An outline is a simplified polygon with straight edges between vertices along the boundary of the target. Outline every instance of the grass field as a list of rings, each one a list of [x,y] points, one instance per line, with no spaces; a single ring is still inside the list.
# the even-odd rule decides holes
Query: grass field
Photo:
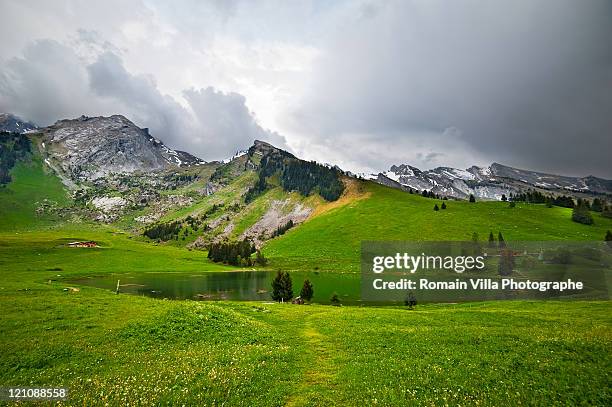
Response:
[[[0,231],[29,228],[30,230],[54,225],[55,219],[51,217],[41,217],[36,215],[37,202],[41,202],[45,199],[52,200],[61,206],[68,203],[69,199],[61,182],[57,177],[44,169],[40,157],[36,156],[29,162],[20,161],[11,172],[12,182],[8,185],[0,188]]]
[[[152,402],[194,405],[395,405],[410,404],[453,405],[460,404],[507,405],[529,404],[608,405],[612,399],[610,392],[610,368],[612,364],[612,319],[608,302],[517,302],[419,306],[416,310],[220,302],[167,301],[117,294],[82,286],[79,292],[62,291],[66,284],[42,281],[39,271],[3,271],[0,296],[3,314],[0,320],[0,381],[3,385],[67,386],[71,392],[70,404],[148,405]]]
[[[87,287],[70,288],[66,280],[76,276],[123,272],[180,271],[192,272],[229,271],[235,268],[209,262],[204,251],[191,251],[175,245],[147,243],[116,227],[66,222],[34,214],[35,202],[48,197],[60,203],[68,202],[56,177],[47,175],[38,162],[14,168],[14,182],[0,193],[0,386],[65,386],[71,389],[68,405],[239,405],[244,406],[423,405],[612,405],[612,315],[609,302],[490,302],[417,306],[416,311],[399,308],[308,306],[260,303],[173,301],[114,294],[106,290]],[[264,250],[274,268],[358,272],[361,239],[418,240],[470,239],[474,230],[485,240],[490,230],[502,232],[507,240],[602,240],[606,229],[612,229],[612,222],[596,215],[594,227],[572,223],[569,210],[519,203],[514,210],[499,202],[449,202],[447,211],[433,212],[433,201],[366,182],[358,194],[337,204],[317,207],[317,216],[266,245]],[[102,247],[89,249],[69,248],[64,243],[75,240],[95,240]],[[208,208],[214,201],[210,198],[183,212],[168,214],[169,218]],[[254,212],[261,213],[263,204],[280,192],[273,190],[251,205]],[[237,230],[245,229],[255,218],[244,211]]]
[[[275,268],[312,270],[313,266],[325,271],[359,272],[360,243],[364,240],[397,240],[420,241],[471,240],[473,232],[477,232],[481,241],[485,242],[491,230],[496,237],[500,230],[506,240],[580,240],[603,241],[606,231],[612,229],[612,219],[603,218],[600,214],[594,214],[595,224],[588,226],[571,221],[571,209],[556,207],[548,208],[544,205],[517,203],[515,209],[503,202],[488,202],[446,201],[448,209],[435,212],[433,206],[441,201],[410,194],[367,181],[364,185],[364,193],[371,193],[367,198],[356,200],[317,216],[279,238],[271,240],[265,247],[264,253]]]

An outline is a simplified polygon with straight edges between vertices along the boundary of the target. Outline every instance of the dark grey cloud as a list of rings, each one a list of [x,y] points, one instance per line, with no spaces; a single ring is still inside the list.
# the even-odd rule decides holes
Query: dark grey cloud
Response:
[[[262,128],[260,122],[284,135],[295,152],[306,158],[335,163],[352,170],[380,170],[402,161],[425,168],[441,165],[464,167],[496,161],[520,167],[574,175],[593,174],[612,178],[612,167],[608,162],[612,144],[612,3],[608,0],[522,0],[510,1],[461,0],[449,2],[436,0],[266,1],[177,1],[142,0],[103,2],[8,0],[0,3],[0,108],[46,124],[62,117],[122,113],[175,147],[188,150],[209,159],[225,156],[261,137],[285,147],[285,138]]]
[[[237,93],[225,93],[211,88],[186,90],[184,94],[187,101],[186,106],[159,91],[154,76],[130,73],[125,67],[120,56],[111,51],[112,47],[89,47],[101,50],[92,63],[77,55],[71,48],[51,40],[41,40],[28,46],[21,57],[9,59],[0,69],[0,111],[12,112],[41,125],[47,125],[59,119],[76,117],[82,114],[91,115],[123,114],[140,126],[150,128],[153,135],[172,147],[185,150],[209,160],[226,158],[241,148],[247,148],[256,139],[266,140],[286,148],[284,137],[261,127],[247,107],[245,97]],[[91,40],[91,33],[85,37]]]
[[[482,2],[392,1],[364,8],[346,16],[315,69],[310,92],[297,103],[289,122],[293,129],[307,129],[312,141],[340,148],[349,134],[370,135],[367,145],[379,165],[387,165],[400,154],[386,152],[394,145],[414,145],[403,151],[407,160],[425,158],[434,151],[445,156],[428,156],[440,165],[444,159],[464,166],[483,160],[554,172],[581,175],[591,174],[612,177],[610,154],[612,150],[612,3],[608,1],[551,1]],[[422,135],[426,133],[432,134],[430,143]]]

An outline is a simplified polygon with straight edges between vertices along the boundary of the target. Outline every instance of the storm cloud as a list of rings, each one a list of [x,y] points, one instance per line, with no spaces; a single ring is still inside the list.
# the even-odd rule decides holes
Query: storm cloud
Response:
[[[249,145],[255,138],[265,139],[308,159],[334,163],[351,170],[384,170],[392,164],[406,163],[426,168],[444,165],[463,167],[497,162],[518,167],[571,175],[597,175],[611,178],[612,124],[612,3],[606,0],[474,1],[303,1],[298,3],[269,1],[195,2],[186,0],[171,7],[157,0],[120,2],[110,6],[89,2],[32,2],[7,0],[0,5],[0,43],[5,51],[0,58],[0,108],[41,124],[79,115],[123,114],[173,147],[187,150],[207,159],[219,159]]]
[[[338,133],[365,139],[360,145],[381,156],[398,155],[386,151],[400,145],[407,159],[429,166],[423,156],[438,164],[468,165],[479,161],[496,161],[516,166],[563,173],[612,175],[610,156],[612,146],[612,3],[604,1],[554,1],[483,2],[471,1],[449,2],[397,2],[377,3],[361,15],[357,13],[340,27],[331,45],[315,69],[311,90],[295,108],[291,123],[299,131],[308,122],[310,134],[333,146]],[[407,140],[413,141],[413,148],[405,146]]]
[[[188,106],[183,106],[172,97],[161,93],[152,75],[134,75],[126,70],[119,55],[109,51],[101,52],[90,65],[70,48],[51,40],[42,40],[29,45],[21,58],[13,58],[7,62],[0,77],[0,111],[15,112],[41,125],[48,125],[61,118],[71,118],[81,115],[102,115],[121,114],[143,127],[149,127],[153,135],[173,147],[186,150],[206,159],[219,159],[233,154],[240,148],[246,148],[256,139],[267,140],[286,148],[284,139],[279,135],[264,129],[257,123],[246,106],[244,96],[234,93],[224,93],[213,88],[184,90]]]

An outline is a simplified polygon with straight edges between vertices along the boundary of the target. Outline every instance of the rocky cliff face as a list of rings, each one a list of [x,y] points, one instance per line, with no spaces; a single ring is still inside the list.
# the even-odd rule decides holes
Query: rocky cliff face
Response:
[[[380,173],[370,178],[382,184],[393,187],[421,191],[426,190],[444,196],[466,199],[471,193],[480,199],[499,200],[503,194],[517,193],[531,188],[561,194],[612,194],[612,181],[591,176],[585,177],[570,177],[518,169],[502,165],[494,162],[491,166],[485,167],[474,166],[464,170],[447,167],[438,167],[431,170],[422,171],[415,167],[407,165],[392,166],[389,171]]]
[[[43,139],[42,145],[48,164],[58,168],[75,181],[96,179],[112,173],[127,173],[155,171],[182,166],[201,165],[204,161],[186,152],[172,150],[150,135],[148,129],[138,127],[124,116],[115,115],[108,117],[82,117],[71,120],[60,120],[53,125],[42,129]]]
[[[0,113],[0,131],[21,133],[25,133],[36,129],[38,127],[31,123],[23,121],[18,117],[11,114],[5,113]]]

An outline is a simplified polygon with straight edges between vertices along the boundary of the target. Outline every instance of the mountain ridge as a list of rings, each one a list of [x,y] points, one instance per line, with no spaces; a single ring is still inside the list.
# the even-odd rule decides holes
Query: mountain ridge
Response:
[[[62,119],[50,126],[39,128],[12,115],[0,113],[0,124],[12,131],[16,129],[23,133],[39,133],[43,135],[41,145],[46,164],[74,182],[90,181],[104,177],[112,173],[146,173],[178,168],[202,165],[206,162],[187,152],[168,148],[164,143],[150,134],[148,128],[140,128],[124,116],[118,115],[89,117],[84,116],[74,119]],[[426,191],[442,196],[466,200],[470,195],[487,200],[498,200],[505,196],[523,192],[528,188],[560,194],[585,195],[612,195],[612,181],[594,176],[574,177],[521,169],[494,162],[487,167],[473,166],[463,169],[442,166],[427,170],[422,170],[409,164],[392,165],[388,170],[373,174],[351,174],[330,163],[324,165],[356,178],[366,178],[384,185],[404,190]],[[273,153],[292,158],[298,157],[265,141],[255,140],[249,148],[237,151],[231,158],[214,162],[220,165],[228,164],[244,155],[264,155]]]
[[[388,186],[406,190],[426,191],[443,196],[465,199],[472,195],[478,198],[492,200],[498,200],[505,196],[522,192],[527,189],[536,189],[555,193],[586,194],[599,194],[608,195],[612,194],[612,181],[590,175],[585,177],[574,177],[540,172],[515,168],[494,162],[488,167],[473,166],[464,170],[443,166],[424,171],[408,164],[392,165],[389,170],[364,177]]]

